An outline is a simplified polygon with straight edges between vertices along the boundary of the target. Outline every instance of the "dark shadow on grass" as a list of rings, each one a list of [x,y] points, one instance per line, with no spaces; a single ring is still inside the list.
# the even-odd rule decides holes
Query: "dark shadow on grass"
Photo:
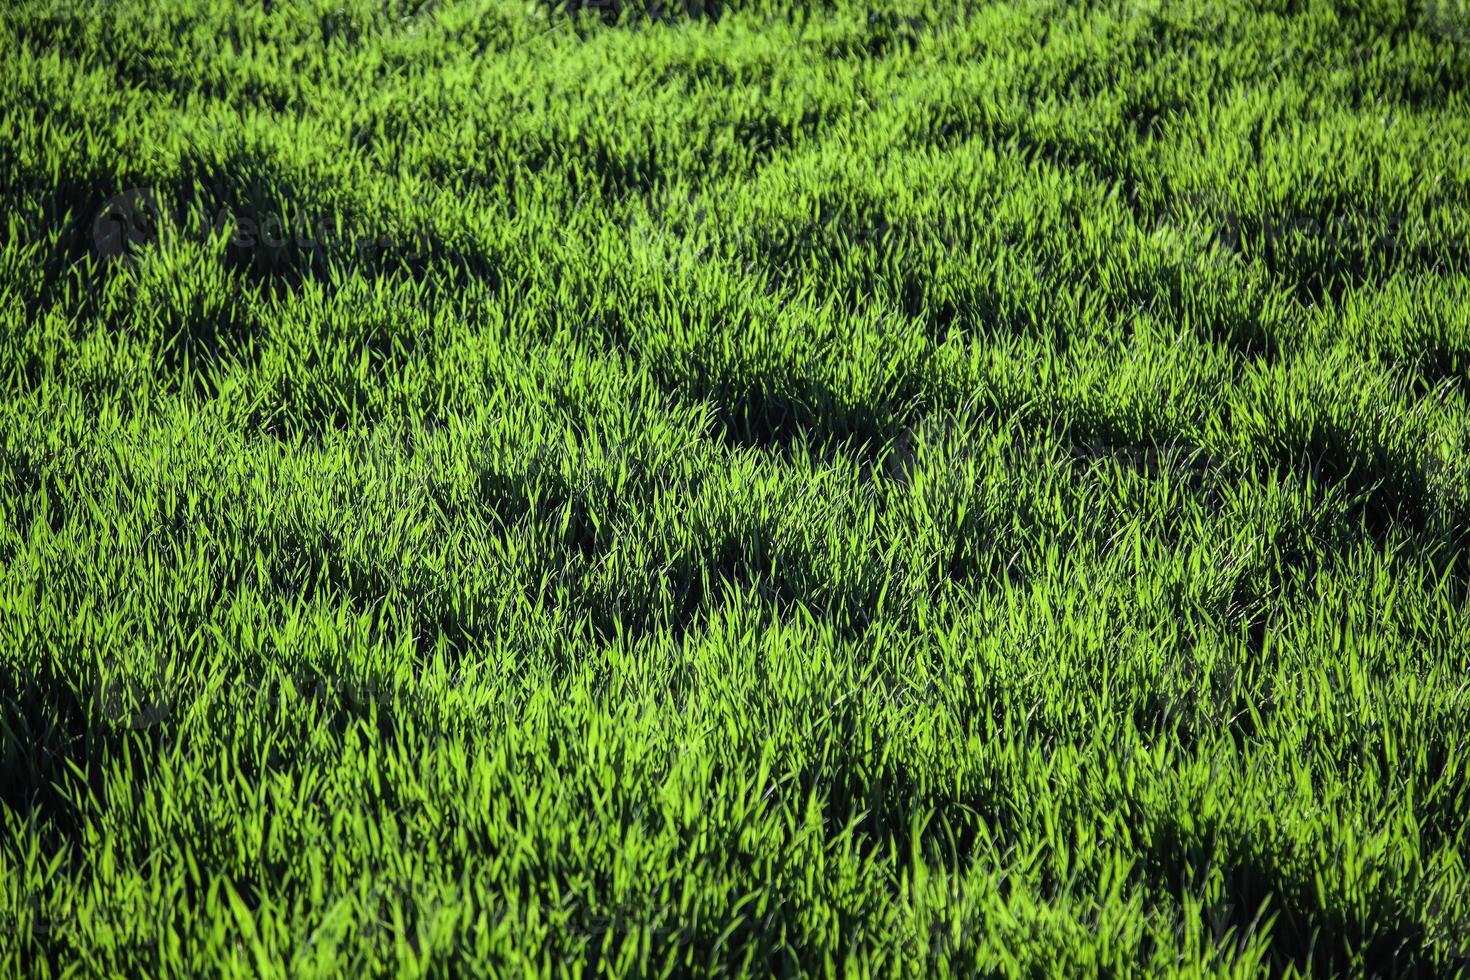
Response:
[[[1315,883],[1280,865],[1257,845],[1247,841],[1227,841],[1218,847],[1201,845],[1196,833],[1168,824],[1143,857],[1143,874],[1159,887],[1172,890],[1181,897],[1214,871],[1224,878],[1224,900],[1220,906],[1206,911],[1202,926],[1217,934],[1232,926],[1241,934],[1274,916],[1269,941],[1271,975],[1281,977],[1288,969],[1314,976],[1441,976],[1449,964],[1435,958],[1422,931],[1397,907],[1381,903],[1360,913],[1340,907],[1326,907],[1317,900]]]

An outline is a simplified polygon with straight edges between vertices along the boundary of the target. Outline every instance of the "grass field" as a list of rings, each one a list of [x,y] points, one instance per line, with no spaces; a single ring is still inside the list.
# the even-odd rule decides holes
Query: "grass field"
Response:
[[[1470,974],[1470,8],[1463,0],[731,1],[561,5],[483,0],[6,0],[0,36],[0,974],[37,976],[723,975]]]

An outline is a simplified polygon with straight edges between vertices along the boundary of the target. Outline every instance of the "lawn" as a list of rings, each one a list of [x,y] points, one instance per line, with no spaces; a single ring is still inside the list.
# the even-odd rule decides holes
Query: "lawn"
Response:
[[[0,18],[0,974],[38,976],[906,975],[1470,975],[1470,7],[1462,0],[665,0],[261,0],[4,0]]]

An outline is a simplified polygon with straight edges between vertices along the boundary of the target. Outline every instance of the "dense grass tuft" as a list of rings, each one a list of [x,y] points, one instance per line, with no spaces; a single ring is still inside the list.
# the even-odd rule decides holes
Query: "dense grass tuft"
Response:
[[[1456,0],[1055,2],[280,0],[26,0],[0,14],[0,698],[0,973],[38,975],[913,974],[1463,975],[1470,971],[1470,604],[1470,23]]]

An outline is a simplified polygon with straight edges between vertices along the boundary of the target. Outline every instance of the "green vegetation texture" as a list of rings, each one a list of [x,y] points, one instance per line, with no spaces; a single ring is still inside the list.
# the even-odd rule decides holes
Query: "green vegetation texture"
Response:
[[[1450,975],[1470,972],[1470,26],[1463,0],[771,1],[579,5],[455,0],[8,0],[0,29],[0,974],[41,976],[904,975]]]

